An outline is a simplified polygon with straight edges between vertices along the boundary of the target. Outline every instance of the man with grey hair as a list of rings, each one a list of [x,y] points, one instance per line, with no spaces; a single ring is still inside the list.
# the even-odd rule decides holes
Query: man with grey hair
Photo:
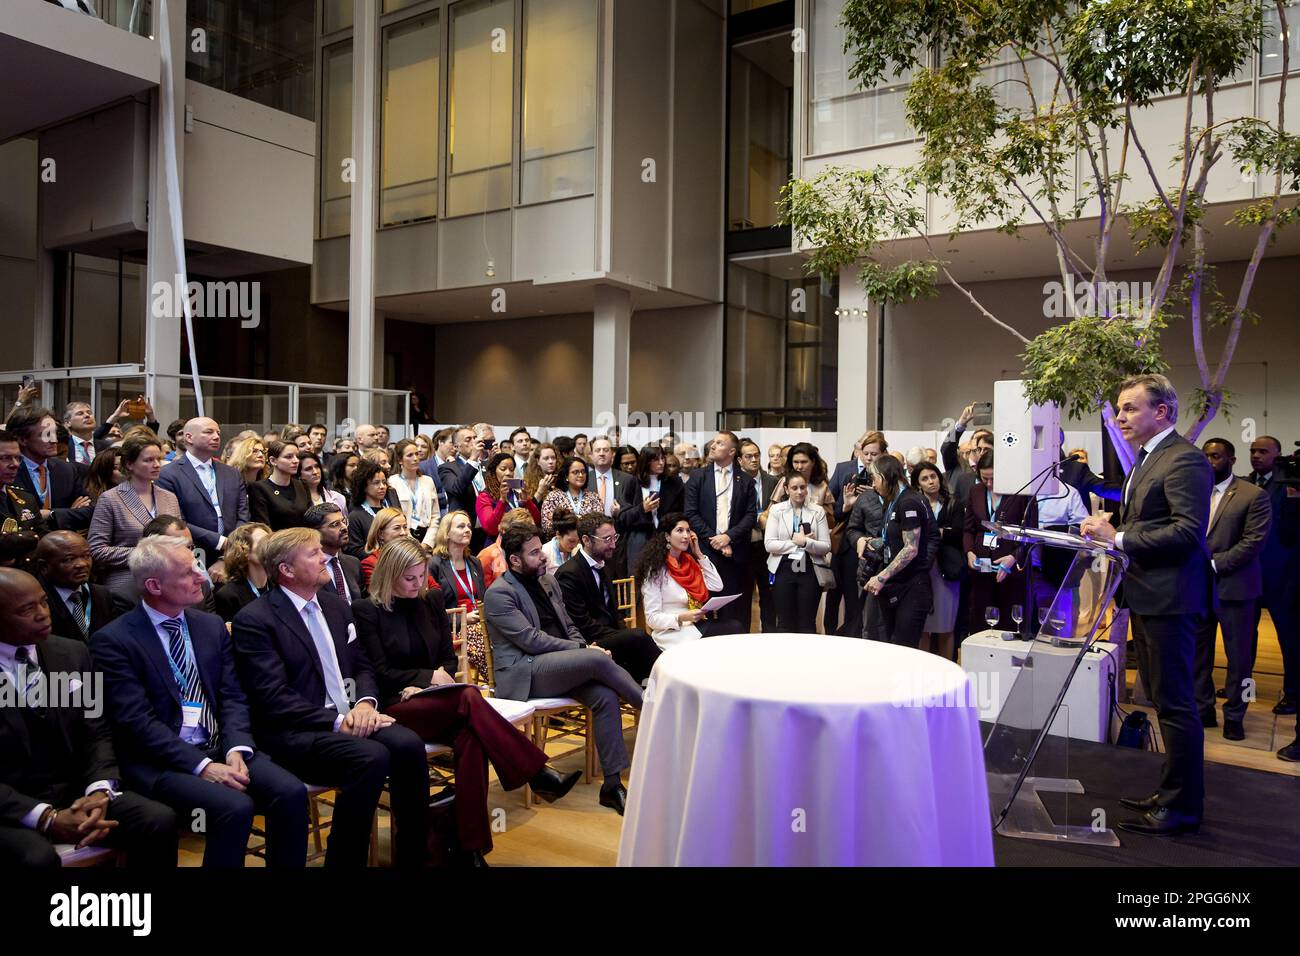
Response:
[[[236,673],[231,641],[221,618],[192,608],[200,600],[203,578],[185,539],[158,534],[141,540],[127,560],[142,603],[95,634],[92,644],[93,660],[104,675],[110,719],[115,729],[123,779],[131,789],[172,808],[186,822],[202,811],[205,837],[204,867],[241,868],[255,812],[267,816],[267,864],[278,867],[303,867],[306,861],[308,811],[305,784],[259,750],[252,736],[248,704]]]
[[[1121,803],[1144,814],[1138,821],[1119,823],[1120,829],[1157,836],[1197,832],[1202,818],[1204,795],[1203,762],[1204,733],[1197,705],[1194,680],[1197,633],[1210,606],[1212,575],[1206,540],[1213,478],[1211,467],[1200,449],[1177,433],[1178,395],[1167,377],[1156,374],[1131,377],[1120,384],[1116,420],[1124,437],[1139,447],[1137,460],[1122,488],[1118,521],[1112,524],[1110,514],[1091,516],[1082,523],[1082,533],[1126,553],[1130,562],[1122,587],[1122,602],[1131,612],[1134,648],[1141,679],[1155,706],[1167,755],[1159,787],[1148,798],[1122,798]]]
[[[354,435],[355,440],[358,453],[364,454],[364,452],[377,447],[378,439],[378,431],[373,424],[364,423],[357,426]]]

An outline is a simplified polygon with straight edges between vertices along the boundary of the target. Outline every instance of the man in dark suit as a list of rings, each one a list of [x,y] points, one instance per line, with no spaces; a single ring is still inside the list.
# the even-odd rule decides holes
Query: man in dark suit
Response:
[[[452,439],[455,433],[455,429],[441,429],[433,435],[431,440],[433,449],[428,458],[421,462],[418,469],[420,473],[429,476],[434,482],[438,495],[440,513],[446,513],[448,501],[447,494],[443,486],[440,471],[440,465],[450,457]]]
[[[64,409],[62,422],[69,434],[67,461],[89,466],[99,451],[111,446],[111,439],[95,437],[96,420],[90,405],[84,402],[70,402]]]
[[[607,563],[614,556],[619,537],[613,520],[603,515],[587,514],[577,519],[581,548],[555,572],[555,580],[560,586],[568,615],[587,643],[609,650],[615,662],[621,666],[640,684],[646,680],[661,652],[652,638],[642,629],[628,627],[620,610]]]
[[[1260,608],[1267,610],[1276,630],[1283,657],[1283,697],[1273,708],[1274,713],[1282,715],[1296,714],[1300,698],[1300,613],[1295,602],[1300,586],[1300,486],[1284,483],[1287,479],[1284,469],[1277,461],[1281,451],[1280,441],[1271,436],[1259,436],[1252,444],[1250,450],[1252,473],[1248,480],[1265,491],[1271,502],[1273,522],[1261,555],[1262,589]]]
[[[337,505],[327,502],[309,508],[303,518],[304,526],[320,533],[322,549],[327,557],[326,569],[329,574],[329,581],[323,587],[333,589],[336,594],[350,605],[354,599],[364,596],[366,591],[362,583],[360,560],[346,552],[350,540],[349,521]]]
[[[964,461],[960,453],[960,439],[974,415],[976,405],[972,404],[965,407],[940,447],[940,453],[945,475],[945,480],[951,493],[958,496],[964,502],[970,490],[979,479],[976,465],[985,451],[993,447],[993,434],[987,427],[976,428],[971,435],[971,450]]]
[[[685,516],[698,536],[703,552],[715,566],[723,580],[726,594],[744,594],[750,577],[749,540],[757,519],[753,482],[735,463],[739,442],[733,433],[723,430],[709,444],[710,464],[695,471],[686,484]],[[733,620],[742,625],[744,634],[750,631],[751,607],[736,599],[718,612],[720,618]]]
[[[38,576],[47,594],[52,622],[52,633],[84,642],[93,634],[130,609],[130,604],[104,586],[91,582],[92,559],[85,539],[73,531],[54,531],[41,539],[34,553]]]
[[[390,786],[394,823],[394,861],[399,868],[419,867],[427,858],[429,777],[423,742],[418,735],[378,711],[379,692],[369,660],[358,638],[349,606],[325,585],[330,578],[318,533],[302,527],[273,533],[259,544],[258,555],[274,588],[236,614],[232,628],[237,668],[249,700],[254,738],[275,762],[307,783],[338,788],[325,865],[363,868],[367,862],[371,825],[386,778]]]
[[[221,448],[221,433],[219,424],[210,418],[195,418],[187,422],[183,431],[187,451],[163,467],[156,484],[177,496],[184,517],[197,544],[204,549],[209,570],[219,563],[227,534],[250,520],[246,488],[240,475],[232,468],[215,459]]]
[[[1203,450],[1213,470],[1215,483],[1212,494],[1207,538],[1217,599],[1204,621],[1197,642],[1196,681],[1197,701],[1204,727],[1216,726],[1213,672],[1217,629],[1222,627],[1227,666],[1223,734],[1228,740],[1242,740],[1245,736],[1243,721],[1248,704],[1242,692],[1251,675],[1256,634],[1256,608],[1263,587],[1259,559],[1271,522],[1271,508],[1265,491],[1234,476],[1235,448],[1227,439],[1212,438],[1204,443]]]
[[[177,839],[175,814],[168,808],[135,793],[122,792],[109,726],[102,714],[101,686],[85,643],[52,635],[46,594],[34,577],[22,571],[0,568],[0,866],[56,868],[61,864],[54,844],[102,845],[126,852],[128,865],[152,869],[176,866]]]
[[[614,467],[614,453],[613,444],[609,438],[602,436],[593,440],[590,445],[591,470],[589,474],[587,490],[596,494],[601,501],[604,513],[609,517],[617,517],[621,507],[620,500],[630,492],[629,484],[636,482],[632,476]]]
[[[230,639],[220,618],[191,608],[201,597],[202,576],[185,541],[169,536],[144,538],[130,555],[129,563],[142,603],[92,637],[93,659],[104,675],[109,714],[125,782],[133,789],[172,808],[182,821],[202,820],[205,839],[204,867],[241,868],[255,812],[267,819],[267,865],[275,867],[302,867],[306,861],[308,810],[305,784],[257,750],[251,731],[247,702],[236,675]]]
[[[760,616],[760,624],[762,632],[770,632],[776,630],[776,614],[767,567],[767,554],[764,542],[764,528],[757,519],[751,532],[749,548],[750,580],[757,588]],[[771,503],[772,493],[780,480],[762,469],[762,453],[760,448],[753,440],[743,439],[740,443],[739,467],[753,480],[758,515],[762,515]],[[747,603],[752,599],[748,593],[741,601]]]
[[[34,495],[15,483],[19,469],[23,467],[19,444],[9,432],[0,428],[0,530],[0,566],[26,566],[30,557],[40,538],[48,532],[48,526],[41,514],[41,505]]]
[[[438,468],[442,486],[446,493],[448,511],[464,511],[468,516],[474,529],[474,536],[471,541],[471,550],[475,552],[481,549],[485,535],[478,523],[476,501],[478,493],[486,488],[481,472],[489,455],[484,439],[471,427],[465,426],[456,431],[457,456],[454,460],[441,463]]]
[[[1123,830],[1161,836],[1197,831],[1202,817],[1204,796],[1203,761],[1204,734],[1196,702],[1194,676],[1197,636],[1211,601],[1212,575],[1206,537],[1213,479],[1212,470],[1203,453],[1175,431],[1179,397],[1167,377],[1156,374],[1128,378],[1120,387],[1117,422],[1125,438],[1141,446],[1136,463],[1125,482],[1118,526],[1111,525],[1108,515],[1089,516],[1081,528],[1082,533],[1122,550],[1131,560],[1122,585],[1122,601],[1130,610],[1139,673],[1156,709],[1167,756],[1158,790],[1147,799],[1122,799],[1124,805],[1143,812],[1141,820],[1118,824]]]
[[[507,529],[499,539],[510,570],[497,577],[485,595],[484,618],[493,653],[493,670],[497,693],[506,699],[521,700],[562,696],[576,699],[591,709],[597,751],[604,777],[598,802],[623,815],[627,794],[620,773],[630,765],[623,737],[620,697],[640,710],[642,703],[641,687],[613,661],[610,649],[588,644],[569,618],[560,586],[546,572],[538,528],[531,524],[516,524]]]
[[[82,473],[78,466],[58,456],[57,439],[58,425],[52,412],[44,408],[25,406],[16,410],[10,417],[7,428],[20,445],[22,461],[17,474],[17,483],[41,502],[41,515],[51,527],[81,531],[88,529],[93,508],[82,483]]]

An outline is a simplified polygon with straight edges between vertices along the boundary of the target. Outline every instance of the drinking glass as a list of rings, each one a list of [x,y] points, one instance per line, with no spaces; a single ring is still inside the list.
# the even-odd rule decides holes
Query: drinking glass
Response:
[[[1013,604],[1011,610],[1011,616],[1016,625],[1017,633],[1021,632],[1021,625],[1024,619],[1024,615],[1022,606],[1018,604]]]

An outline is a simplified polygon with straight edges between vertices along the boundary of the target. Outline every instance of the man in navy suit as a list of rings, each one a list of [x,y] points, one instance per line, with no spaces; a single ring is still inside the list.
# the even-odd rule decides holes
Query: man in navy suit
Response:
[[[685,515],[698,536],[705,554],[717,568],[727,594],[751,594],[748,586],[750,533],[757,522],[757,509],[753,481],[735,462],[740,443],[734,433],[722,430],[709,445],[710,465],[696,469],[687,483],[685,493]],[[750,631],[751,607],[743,600],[735,600],[718,612],[720,618],[733,620],[742,625],[744,634]]]
[[[479,543],[484,535],[478,521],[476,503],[478,493],[486,488],[481,472],[489,453],[484,437],[473,427],[466,426],[458,429],[455,435],[457,458],[439,464],[438,470],[442,485],[446,493],[448,512],[459,510],[466,512],[475,531],[470,550],[477,551],[483,546]]]
[[[210,418],[195,418],[187,422],[183,430],[186,451],[162,469],[156,484],[177,496],[182,512],[196,543],[204,549],[209,569],[220,560],[226,536],[237,527],[250,521],[246,489],[241,477],[235,470],[216,459],[221,447],[221,432],[219,424]]]
[[[24,406],[14,411],[7,424],[7,430],[17,439],[22,456],[16,484],[34,495],[41,504],[41,514],[51,528],[81,531],[88,529],[93,508],[83,486],[81,467],[58,456],[57,439],[58,423],[50,409]]]
[[[427,857],[429,778],[424,746],[419,736],[378,710],[379,691],[373,671],[357,635],[350,608],[327,584],[329,575],[318,531],[295,527],[268,536],[258,545],[258,558],[275,588],[243,608],[234,618],[232,632],[238,671],[249,698],[253,729],[261,746],[280,764],[306,782],[338,789],[325,865],[363,868],[367,863],[371,825],[386,778],[389,782],[395,828],[394,857],[397,867],[420,867]]]
[[[445,514],[447,510],[448,499],[440,474],[440,465],[451,457],[452,445],[454,430],[449,428],[438,431],[432,438],[433,451],[427,459],[421,462],[418,469],[421,474],[431,477],[434,482],[438,495],[440,512]]]
[[[191,608],[202,599],[202,575],[185,540],[157,535],[142,539],[128,559],[141,602],[132,611],[95,633],[90,644],[93,658],[104,676],[109,714],[124,781],[134,790],[173,808],[181,821],[205,835],[204,866],[241,868],[255,812],[267,819],[267,865],[298,868],[305,865],[308,818],[305,784],[258,751],[251,735],[247,702],[237,678],[230,641],[221,618]]]

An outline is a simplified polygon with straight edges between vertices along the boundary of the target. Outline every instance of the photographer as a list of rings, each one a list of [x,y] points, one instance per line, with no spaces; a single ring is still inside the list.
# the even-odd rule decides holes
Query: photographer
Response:
[[[862,628],[859,632],[851,633],[846,629],[845,636],[861,636],[868,639],[881,640],[879,605],[874,594],[863,589],[863,583],[883,566],[881,551],[868,551],[868,541],[880,538],[884,519],[884,503],[871,483],[871,474],[876,462],[888,457],[879,453],[862,476],[869,483],[846,482],[845,504],[852,500],[845,535],[848,556],[856,559],[854,574],[842,577],[840,582],[843,589],[860,599]]]
[[[904,466],[891,456],[883,456],[873,467],[874,488],[883,505],[881,536],[866,541],[866,554],[879,554],[881,567],[873,572],[866,557],[860,562],[857,579],[864,591],[874,597],[879,611],[881,640],[917,649],[932,602],[932,593],[929,571],[938,541],[937,529],[928,506],[920,494],[907,486]]]

